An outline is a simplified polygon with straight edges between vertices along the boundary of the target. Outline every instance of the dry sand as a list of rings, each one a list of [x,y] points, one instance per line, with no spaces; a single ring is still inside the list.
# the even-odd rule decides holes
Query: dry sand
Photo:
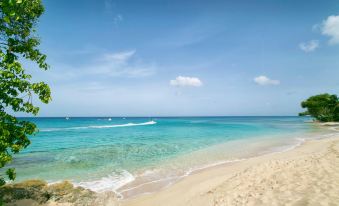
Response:
[[[129,206],[162,206],[169,205],[173,206],[188,205],[200,206],[217,205],[315,205],[339,205],[339,136],[331,138],[319,140],[312,140],[295,149],[285,152],[266,155],[250,159],[235,163],[207,169],[198,173],[194,174],[171,186],[163,190],[152,194],[139,196],[133,199],[121,201],[118,204]]]

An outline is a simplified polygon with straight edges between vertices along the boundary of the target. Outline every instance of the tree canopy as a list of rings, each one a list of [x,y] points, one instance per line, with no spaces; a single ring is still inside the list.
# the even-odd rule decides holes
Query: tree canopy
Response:
[[[333,95],[325,93],[326,94],[322,94],[309,97],[309,98],[301,103],[301,107],[306,109],[306,111],[299,114],[300,116],[309,115],[313,117],[317,120],[323,122],[339,121],[339,100],[337,96],[338,95]]]
[[[42,82],[33,82],[31,75],[26,73],[26,70],[21,63],[23,60],[35,62],[39,68],[45,70],[49,68],[46,62],[46,55],[42,54],[38,48],[40,41],[36,34],[35,28],[39,18],[45,10],[40,0],[0,0],[0,169],[12,160],[12,155],[27,147],[30,143],[28,136],[36,133],[38,127],[32,122],[20,120],[9,113],[22,112],[37,115],[39,108],[33,105],[33,97],[38,97],[44,103],[48,103],[51,99],[51,94],[50,89],[46,83]],[[15,172],[13,168],[10,168],[5,171],[9,179],[15,179]],[[0,173],[0,185],[5,183],[5,175]]]

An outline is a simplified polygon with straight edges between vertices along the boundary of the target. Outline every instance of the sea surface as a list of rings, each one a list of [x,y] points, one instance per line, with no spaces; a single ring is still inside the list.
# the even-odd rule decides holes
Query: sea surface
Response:
[[[190,174],[215,165],[231,163],[267,153],[284,151],[294,148],[307,139],[314,138],[321,138],[330,136],[336,131],[322,128],[311,123],[309,118],[305,117],[167,117],[142,118],[122,117],[71,117],[69,118],[24,118],[34,122],[39,126],[39,132],[34,136],[30,137],[32,144],[20,153],[15,155],[13,162],[7,167],[15,167],[17,172],[17,181],[29,179],[43,179],[51,183],[66,180],[98,192],[109,191],[114,191],[121,197],[129,197],[147,192],[151,192],[167,186]]]

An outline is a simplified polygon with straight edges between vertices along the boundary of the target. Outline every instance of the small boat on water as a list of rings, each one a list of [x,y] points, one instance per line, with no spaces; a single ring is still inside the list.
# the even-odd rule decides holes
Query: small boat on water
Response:
[[[109,118],[108,121],[111,121],[113,119]]]
[[[66,120],[69,120],[69,117],[65,117]]]

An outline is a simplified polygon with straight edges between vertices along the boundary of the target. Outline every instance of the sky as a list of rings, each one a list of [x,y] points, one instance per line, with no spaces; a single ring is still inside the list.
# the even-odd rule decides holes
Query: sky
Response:
[[[52,102],[47,105],[34,101],[41,107],[39,116],[179,116],[296,115],[301,111],[300,102],[310,96],[324,92],[339,94],[339,0],[320,1],[316,0],[299,1],[287,0],[208,1],[144,0],[64,0],[52,1],[44,0],[45,11],[38,24],[37,34],[41,39],[41,51],[46,54],[50,69],[46,71],[39,70],[34,64],[27,63],[29,72],[33,74],[35,81],[46,81],[52,89]]]

